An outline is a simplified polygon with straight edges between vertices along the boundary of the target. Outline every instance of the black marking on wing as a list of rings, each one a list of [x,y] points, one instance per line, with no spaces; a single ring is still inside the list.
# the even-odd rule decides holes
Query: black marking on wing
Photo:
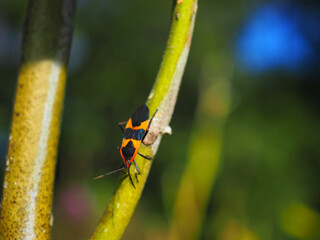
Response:
[[[134,130],[130,128],[126,128],[124,134],[124,139],[132,139],[136,140],[141,141],[145,133],[145,130],[143,129]]]
[[[126,128],[124,132],[124,139],[129,139],[133,138],[134,133],[135,131],[134,130],[130,128]]]
[[[142,122],[148,120],[149,116],[149,110],[147,106],[146,105],[142,105],[137,109],[135,111],[132,115],[131,118],[132,122],[132,126],[140,126]]]
[[[145,131],[144,129],[138,129],[140,130],[135,130],[133,134],[132,138],[136,140],[141,141],[144,135]]]
[[[121,149],[123,156],[125,159],[126,160],[130,160],[132,157],[135,151],[135,149],[133,145],[133,142],[131,141],[129,141],[126,146]]]

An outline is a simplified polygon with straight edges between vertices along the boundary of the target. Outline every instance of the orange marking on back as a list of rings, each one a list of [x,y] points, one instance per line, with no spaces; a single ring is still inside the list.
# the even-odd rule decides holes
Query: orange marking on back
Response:
[[[147,120],[143,122],[139,125],[141,126],[136,126],[132,129],[137,130],[142,129],[146,130],[147,129],[149,120]]]
[[[130,118],[127,123],[126,127],[124,128],[131,128],[132,129],[133,128],[132,123],[132,122],[131,118]]]

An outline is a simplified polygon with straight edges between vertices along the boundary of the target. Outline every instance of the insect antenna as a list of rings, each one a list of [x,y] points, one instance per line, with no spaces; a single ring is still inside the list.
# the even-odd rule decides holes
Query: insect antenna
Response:
[[[122,166],[118,169],[107,173],[101,175],[94,178],[94,180],[98,179],[111,174],[115,173],[124,169],[125,169],[125,166],[124,165]]]

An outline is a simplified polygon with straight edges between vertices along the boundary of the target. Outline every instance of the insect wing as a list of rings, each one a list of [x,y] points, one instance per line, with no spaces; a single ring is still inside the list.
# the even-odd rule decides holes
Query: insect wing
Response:
[[[149,110],[147,106],[146,105],[142,105],[137,109],[135,111],[132,115],[131,117],[132,125],[133,127],[140,126],[142,122],[143,122],[149,119]]]

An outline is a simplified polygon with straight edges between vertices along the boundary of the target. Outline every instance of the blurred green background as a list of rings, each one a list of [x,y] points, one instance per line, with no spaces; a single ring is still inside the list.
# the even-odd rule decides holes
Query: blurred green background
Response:
[[[320,1],[243,1],[199,0],[194,35],[189,57],[171,124],[173,136],[164,136],[152,167],[144,192],[134,215],[122,239],[176,239],[174,223],[182,213],[192,218],[185,218],[196,230],[197,234],[189,235],[189,239],[245,240],[292,239],[320,239],[320,146],[320,81],[319,47],[320,43]],[[162,57],[169,31],[173,1],[127,0],[79,0],[77,9],[61,131],[55,187],[53,239],[87,239],[97,223],[121,176],[113,175],[97,181],[91,179],[102,173],[113,170],[120,166],[122,161],[116,147],[121,144],[122,135],[116,123],[128,119],[133,110],[145,101],[154,82]],[[3,178],[20,52],[21,32],[28,1],[0,0],[0,146],[1,180]],[[188,186],[198,186],[193,196]],[[194,213],[199,217],[198,222],[193,217]]]

